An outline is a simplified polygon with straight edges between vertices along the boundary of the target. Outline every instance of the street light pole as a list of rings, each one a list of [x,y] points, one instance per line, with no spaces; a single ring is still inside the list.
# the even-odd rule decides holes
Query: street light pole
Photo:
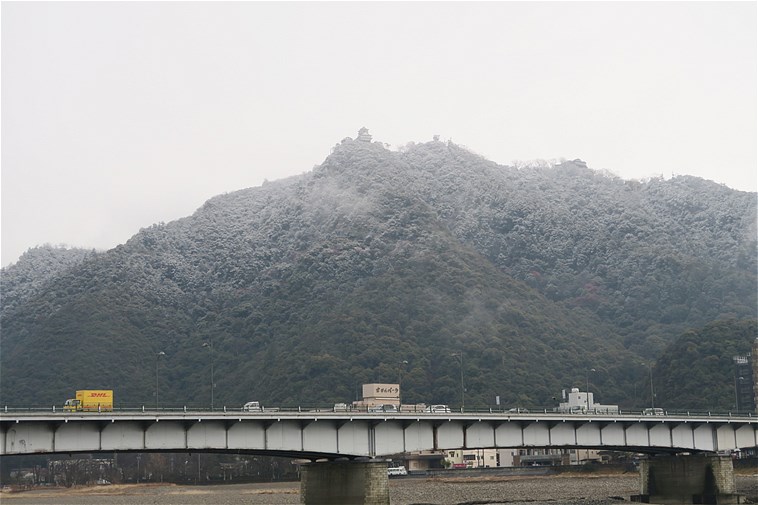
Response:
[[[213,356],[213,352],[212,339],[207,342],[203,343],[203,347],[207,347],[209,349],[210,355],[211,380],[211,385],[210,383],[211,391],[211,411],[213,411],[214,405],[214,390],[215,386],[214,381],[214,371]]]
[[[742,388],[738,386],[738,385],[742,383],[745,379],[742,377],[737,377],[735,374],[735,409],[738,413],[740,411],[739,394],[738,390]]]
[[[398,400],[400,405],[402,405],[402,397],[401,399],[402,391],[402,377],[404,369],[408,362],[407,360],[403,360],[400,364],[399,370],[398,383],[399,390],[398,393]]]
[[[652,364],[648,363],[649,372],[649,376],[651,392],[651,408],[655,409],[654,408],[654,400],[655,396],[654,389],[653,381]]]
[[[460,363],[460,370],[461,392],[461,409],[463,412],[465,405],[465,389],[464,384],[463,361],[463,351],[456,353],[452,353],[451,356],[459,357]]]
[[[156,354],[156,385],[155,389],[156,405],[156,412],[159,408],[159,390],[158,371],[158,367],[159,361],[161,356],[165,356],[165,352],[161,351]]]
[[[594,368],[586,370],[586,396],[587,412],[591,411],[590,410],[589,389],[589,376],[590,372],[594,372],[597,371]]]

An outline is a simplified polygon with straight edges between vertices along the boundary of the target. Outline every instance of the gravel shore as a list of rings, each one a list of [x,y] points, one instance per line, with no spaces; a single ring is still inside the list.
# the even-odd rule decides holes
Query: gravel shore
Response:
[[[545,477],[507,477],[474,479],[456,478],[445,478],[429,479],[417,482],[404,481],[395,483],[391,487],[391,505],[439,505],[508,504],[512,505],[528,503],[534,505],[543,503],[562,504],[580,503],[586,505],[600,505],[608,503],[617,503],[630,495],[639,493],[639,478],[637,474],[613,476],[571,476],[565,475]]]
[[[533,477],[499,477],[465,478],[452,477],[391,479],[390,484],[391,505],[557,505],[610,505],[628,501],[630,495],[639,493],[639,478],[636,473],[613,475],[568,475]],[[72,489],[42,489],[18,493],[2,493],[0,499],[4,504],[19,505],[294,505],[300,503],[299,482],[243,484],[213,486],[139,485],[106,486]],[[758,502],[758,475],[737,476],[738,491]]]

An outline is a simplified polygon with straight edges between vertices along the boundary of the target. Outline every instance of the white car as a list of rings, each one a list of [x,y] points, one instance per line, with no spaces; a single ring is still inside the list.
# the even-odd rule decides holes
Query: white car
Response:
[[[382,405],[378,405],[369,407],[368,412],[371,413],[398,413],[398,407],[392,404],[384,404]]]
[[[660,408],[647,408],[643,410],[643,415],[652,415],[661,416],[665,415],[664,409]]]
[[[435,413],[451,413],[451,408],[447,405],[437,404],[439,405],[432,405],[426,408],[424,412]]]
[[[389,467],[388,470],[388,476],[403,476],[408,475],[407,469],[403,466],[398,466],[400,467]]]
[[[242,410],[246,412],[261,412],[264,410],[263,409],[258,401],[250,401],[252,402],[248,402],[243,405]]]

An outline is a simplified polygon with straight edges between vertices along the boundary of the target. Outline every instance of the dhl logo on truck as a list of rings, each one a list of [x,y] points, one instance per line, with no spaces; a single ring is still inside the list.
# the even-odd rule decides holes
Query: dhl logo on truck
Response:
[[[109,396],[108,393],[102,392],[97,392],[89,394],[92,397],[107,397]]]

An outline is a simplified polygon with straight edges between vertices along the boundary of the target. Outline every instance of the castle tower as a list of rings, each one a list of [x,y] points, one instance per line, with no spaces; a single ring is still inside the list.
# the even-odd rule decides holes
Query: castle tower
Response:
[[[358,132],[358,136],[356,140],[364,142],[371,142],[372,138],[372,136],[368,133],[369,131],[366,127],[362,127]]]

